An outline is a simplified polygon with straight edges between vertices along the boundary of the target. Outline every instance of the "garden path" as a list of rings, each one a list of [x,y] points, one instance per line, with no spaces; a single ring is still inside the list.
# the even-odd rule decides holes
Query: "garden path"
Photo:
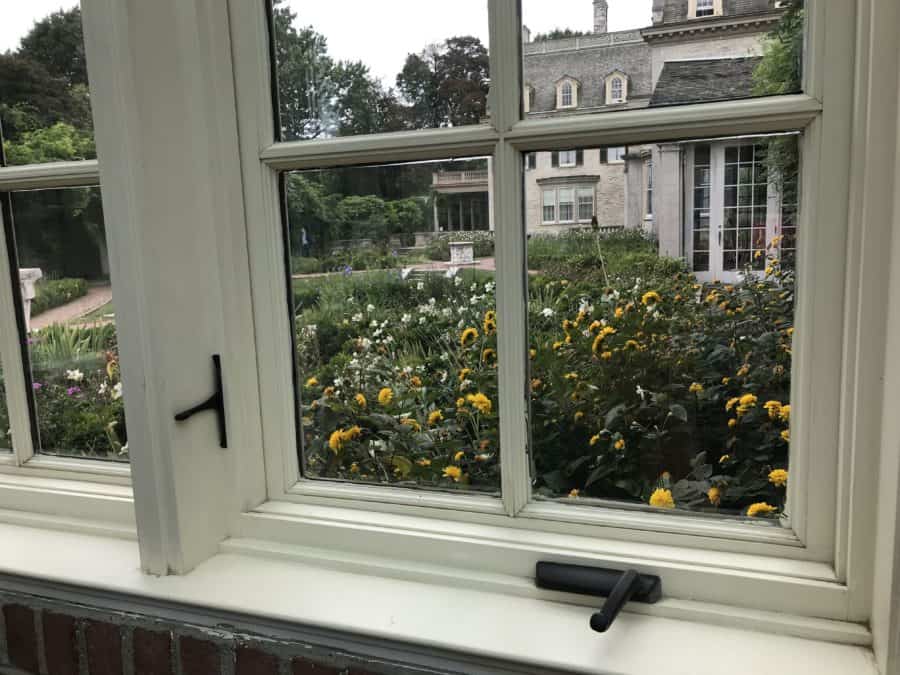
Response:
[[[87,294],[66,304],[46,311],[32,318],[30,322],[30,330],[39,330],[54,324],[67,323],[74,319],[79,318],[97,309],[110,302],[112,298],[111,286],[107,285],[90,286]]]

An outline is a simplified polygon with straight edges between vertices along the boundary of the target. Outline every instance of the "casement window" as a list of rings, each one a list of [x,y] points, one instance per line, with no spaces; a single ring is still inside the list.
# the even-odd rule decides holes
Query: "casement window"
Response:
[[[670,619],[709,624],[734,637],[749,623],[797,650],[809,639],[829,641],[830,663],[869,646],[879,451],[884,335],[852,329],[883,321],[891,260],[876,254],[891,231],[886,162],[868,143],[893,127],[867,107],[896,95],[897,72],[885,66],[895,3],[824,0],[808,3],[802,86],[783,95],[522,120],[521,2],[491,0],[467,17],[478,44],[447,39],[405,70],[404,97],[424,91],[414,73],[438,77],[464,53],[468,87],[435,104],[390,96],[372,76],[349,71],[325,25],[312,27],[313,49],[299,49],[304,15],[287,30],[300,3],[191,0],[82,0],[97,159],[0,168],[6,251],[0,250],[0,352],[13,451],[0,451],[0,508],[15,522],[136,539],[145,578],[109,575],[117,589],[217,607],[537,665],[549,671],[596,669],[596,643],[540,644],[535,632],[513,647],[496,638],[497,625],[533,620],[557,643],[558,626],[584,625],[596,599],[536,589],[534,564],[544,560],[658,574],[664,600],[623,615],[615,629],[657,638]],[[70,348],[85,362],[37,367],[40,344],[29,344],[13,267],[46,265],[51,246],[31,263],[23,255],[40,222],[73,223],[91,233],[104,224],[108,253],[92,239],[91,260],[112,279],[112,309],[97,308],[98,323],[115,326],[116,366],[96,342]],[[129,464],[70,454],[75,432],[64,423],[41,428],[50,408],[35,384],[53,383],[53,396],[89,403],[117,386],[121,376]],[[391,621],[381,597],[405,598],[414,581],[422,602],[440,604],[471,642],[421,621]],[[660,655],[604,652],[616,673],[647,672],[697,646],[686,637]],[[613,169],[571,149],[525,177],[534,152],[604,146],[607,162],[624,162],[626,149],[654,159]],[[776,194],[769,189],[772,141],[795,138],[799,160]],[[429,4],[421,32],[455,24],[458,7]],[[578,107],[579,84],[560,71],[556,108]],[[324,600],[341,582],[373,600],[369,607]],[[631,212],[654,214],[652,241],[632,229]],[[390,21],[380,14],[366,14],[375,51]],[[211,397],[219,406],[176,423],[174,416]],[[544,223],[578,224],[553,238],[538,231]],[[73,584],[82,566],[45,574]],[[824,98],[825,90],[858,92],[857,96]],[[870,63],[887,71],[874,87]],[[516,611],[527,601],[551,613]],[[443,220],[452,218],[453,235],[440,236]],[[149,575],[185,575],[172,584]],[[160,50],[159,34],[177,36]]]

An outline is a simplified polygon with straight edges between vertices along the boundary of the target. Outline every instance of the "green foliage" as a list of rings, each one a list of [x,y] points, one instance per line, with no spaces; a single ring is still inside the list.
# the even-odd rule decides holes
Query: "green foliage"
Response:
[[[790,418],[789,405],[794,276],[770,257],[764,278],[749,273],[740,283],[699,285],[681,261],[657,257],[652,242],[629,232],[610,235],[580,234],[530,240],[530,255],[542,262],[541,273],[530,278],[528,315],[530,360],[533,477],[538,494],[552,499],[571,495],[648,503],[657,490],[668,490],[677,508],[743,514],[752,503],[766,502],[782,510],[785,489],[768,478],[771,471],[786,467]],[[296,288],[298,363],[302,375],[302,420],[307,473],[322,477],[491,491],[499,486],[496,353],[498,337],[488,324],[495,303],[490,276],[403,278],[398,274],[382,273],[307,282]],[[461,339],[467,327],[478,332],[469,339]],[[384,387],[393,394],[377,401]]]
[[[59,122],[49,127],[23,132],[18,143],[9,143],[5,146],[8,163],[15,165],[61,161],[76,161],[97,157],[92,133],[79,130],[65,122]]]
[[[779,22],[766,37],[763,58],[754,73],[754,95],[769,95],[793,93],[799,92],[802,88],[804,40],[804,22],[805,16],[803,0],[793,0]]]
[[[448,262],[451,258],[450,249],[450,242],[472,242],[475,258],[493,257],[495,252],[494,233],[489,231],[464,231],[444,233],[430,242],[426,248],[426,256],[431,260]]]
[[[553,40],[573,38],[588,36],[590,33],[574,30],[567,28],[563,29],[557,28],[545,33],[536,34],[533,38],[533,42],[541,42]]]
[[[68,303],[87,294],[88,290],[87,282],[83,279],[75,279],[65,278],[63,279],[47,279],[39,281],[36,285],[34,298],[31,303],[31,315],[36,316],[48,310]]]
[[[19,51],[19,55],[44,66],[53,77],[59,77],[65,80],[71,85],[79,84],[84,86],[88,84],[80,6],[76,6],[66,11],[59,10],[36,22],[30,32],[22,39]]]

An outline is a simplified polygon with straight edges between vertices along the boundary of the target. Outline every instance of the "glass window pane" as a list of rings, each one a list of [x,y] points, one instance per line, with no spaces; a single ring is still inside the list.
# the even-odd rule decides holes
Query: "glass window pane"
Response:
[[[81,188],[16,192],[10,195],[20,279],[29,280],[21,284],[24,315],[26,319],[32,395],[36,414],[35,450],[41,453],[128,462],[128,447],[119,367],[115,317],[109,275],[109,264],[99,188]]]
[[[487,0],[464,0],[454,3],[423,3],[416,0],[394,0],[387,9],[383,3],[347,2],[314,2],[310,0],[274,0],[274,56],[276,64],[281,140],[288,141],[486,123],[489,115],[488,100],[489,81]]]
[[[288,239],[292,265],[292,309],[294,313],[299,421],[302,426],[302,469],[304,477],[413,487],[496,492],[500,482],[497,380],[497,326],[494,295],[494,246],[488,187],[488,159],[474,159],[287,173],[284,177],[287,185]]]
[[[624,211],[620,228],[544,228],[526,212],[528,250],[530,379],[538,383],[529,396],[535,497],[582,503],[603,500],[740,517],[766,515],[775,523],[784,506],[790,435],[790,392],[794,305],[795,203],[783,201],[797,179],[796,136],[774,136],[749,142],[712,141],[701,151],[690,142],[631,147],[621,181],[600,180],[595,188],[598,213],[611,204]],[[726,156],[739,156],[749,146],[750,202],[755,194],[755,176],[768,175],[765,204],[723,209]],[[627,198],[646,184],[650,164],[657,173],[654,222],[646,223],[641,202]],[[789,218],[789,239],[768,204],[777,200]],[[530,176],[525,177],[525,203],[538,198]],[[754,152],[754,142],[775,149],[779,152]],[[710,180],[705,187],[694,186],[694,177]],[[744,212],[754,222],[739,228]],[[755,162],[766,162],[766,172],[755,171]],[[733,214],[732,228],[725,228],[728,213]],[[691,201],[700,192],[702,207]]]
[[[91,159],[96,157],[93,135],[90,102],[79,2],[70,0],[54,6],[48,3],[10,3],[17,5],[4,10],[3,25],[0,29],[0,124],[7,163],[11,165]]]
[[[522,0],[523,80],[530,88],[527,115],[544,118],[549,115],[600,114],[626,109],[653,108],[801,92],[805,35],[803,0],[789,0],[775,9],[771,0],[697,1],[695,15],[690,15],[688,0],[661,2],[626,0],[579,1],[552,4],[543,0]],[[558,110],[573,103],[560,83],[565,77],[577,82],[577,110]],[[697,31],[685,23],[717,15],[715,31]]]

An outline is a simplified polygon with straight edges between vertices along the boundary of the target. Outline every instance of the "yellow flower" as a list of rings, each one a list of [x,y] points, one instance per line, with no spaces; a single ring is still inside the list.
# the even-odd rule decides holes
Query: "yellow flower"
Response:
[[[773,400],[770,400],[765,403],[763,407],[767,410],[770,419],[775,419],[779,417],[782,406],[781,402]]]
[[[402,425],[410,427],[413,431],[417,433],[421,431],[421,426],[415,419],[409,418],[404,418],[401,422]]]
[[[465,406],[465,399],[461,397],[456,400],[456,404],[457,408],[461,408]]]
[[[777,487],[783,487],[786,485],[788,478],[788,472],[783,469],[775,469],[768,474],[768,481]]]
[[[788,428],[787,430],[783,430],[780,435],[782,439],[786,442],[790,442],[790,431]]]
[[[552,348],[554,351],[558,351],[565,343],[561,341],[557,341],[553,343]]]
[[[458,451],[454,456],[454,461],[459,462],[465,455],[464,451]]]
[[[741,407],[749,408],[750,407],[755,407],[758,400],[754,394],[745,394],[739,398],[739,403]]]
[[[585,413],[581,411],[579,411],[575,413],[574,418],[575,423],[579,423],[584,417]]]
[[[537,350],[532,348],[532,349],[529,350],[529,355],[531,359],[534,359],[535,358],[537,354]]]
[[[611,359],[613,355],[611,351],[605,351],[600,354],[600,358],[604,360],[609,360]]]
[[[351,465],[350,470],[351,473],[358,473],[359,471],[359,467],[357,462],[353,462]]]
[[[595,446],[601,439],[600,435],[598,434],[593,436],[592,436],[589,442],[590,446]]]
[[[748,365],[744,363],[738,371],[737,370],[736,376],[740,377],[744,377],[748,374],[750,369]]]
[[[440,423],[444,418],[442,412],[439,410],[434,410],[429,414],[427,422],[429,426],[434,426]]]
[[[759,503],[754,503],[748,507],[746,515],[749,517],[756,517],[760,515],[767,515],[777,511],[777,507],[772,506],[764,502]]]
[[[317,378],[315,377],[311,377],[306,381],[305,386],[308,388],[318,386],[319,382]]]
[[[735,419],[729,419],[728,422],[728,426],[729,428],[733,428],[737,426],[737,420]]]
[[[423,384],[421,379],[417,376],[413,376],[410,380],[410,383],[412,387],[417,388],[421,388],[422,384]]]
[[[616,306],[614,314],[615,318],[620,319],[624,316],[625,312],[623,308],[620,306]]]
[[[779,414],[780,419],[784,422],[790,422],[791,407],[789,404],[781,407]]]
[[[729,377],[723,377],[721,383],[724,385],[728,385],[730,381],[731,378]]]
[[[794,329],[795,328],[791,327],[786,330],[786,334],[788,337],[792,337],[794,333]]]
[[[367,400],[365,396],[361,393],[357,393],[354,398],[358,406],[362,408],[367,408]]]
[[[416,464],[422,467],[427,467],[431,465],[431,459],[422,458],[418,460],[417,459]]]
[[[392,389],[385,387],[380,390],[378,396],[378,401],[382,406],[386,406],[390,404],[393,400],[394,396]]]
[[[566,319],[562,322],[561,326],[563,330],[567,332],[576,327],[576,324],[569,320],[570,319]]]
[[[728,454],[724,454],[720,457],[719,462],[721,464],[723,464],[730,460],[730,455]]]
[[[564,375],[564,379],[569,380],[577,380],[579,377],[577,373],[575,372],[571,372]]]
[[[335,388],[333,386],[329,386],[324,389],[323,394],[326,397],[331,397],[333,396],[335,392]]]
[[[541,380],[536,378],[532,380],[530,384],[532,391],[539,391],[543,384]]]
[[[649,500],[649,505],[659,508],[665,508],[670,509],[675,508],[675,503],[671,491],[667,489],[659,488],[654,491]]]
[[[459,371],[458,380],[461,382],[467,379],[468,375],[472,373],[471,369],[467,368],[464,368]]]
[[[710,503],[715,506],[719,506],[721,502],[721,492],[720,488],[716,487],[711,487],[707,492],[707,496]]]
[[[642,296],[641,302],[646,306],[654,305],[661,302],[661,297],[658,292],[654,291],[649,291]]]
[[[572,489],[568,495],[568,497],[573,499],[578,497],[580,493],[581,492],[577,489]]]
[[[459,481],[462,475],[462,471],[460,467],[451,465],[443,468],[443,477],[450,478],[455,482]]]
[[[624,439],[618,439],[614,444],[614,449],[619,450],[624,450],[626,446]]]
[[[590,333],[595,333],[601,329],[602,325],[600,321],[596,320],[590,324],[589,329]]]
[[[487,362],[490,360],[496,360],[496,353],[494,349],[488,348],[482,352],[482,362]]]
[[[478,393],[476,394],[467,396],[465,401],[469,403],[483,414],[487,414],[491,412],[492,408],[492,403],[490,399],[482,393]]]
[[[483,321],[483,330],[486,335],[492,335],[496,332],[497,328],[496,312],[492,310],[485,313]]]
[[[330,436],[329,441],[329,446],[332,451],[336,453],[342,449],[344,444],[343,435],[342,430],[338,429],[333,432]]]
[[[468,327],[461,334],[460,338],[460,342],[461,346],[466,347],[474,343],[478,339],[479,335],[478,330],[472,327]]]
[[[689,392],[697,394],[704,392],[704,388],[701,383],[694,382],[689,386]]]

